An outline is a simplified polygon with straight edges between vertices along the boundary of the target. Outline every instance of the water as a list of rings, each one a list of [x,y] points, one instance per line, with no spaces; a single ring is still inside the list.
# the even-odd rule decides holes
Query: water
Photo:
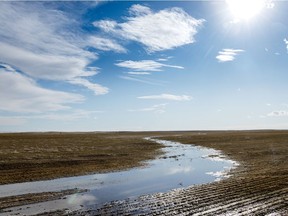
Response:
[[[149,194],[159,192],[166,192],[172,189],[186,187],[197,184],[203,184],[219,180],[226,177],[229,170],[237,165],[236,162],[224,158],[221,152],[211,149],[182,144],[175,142],[145,138],[164,145],[164,155],[157,159],[148,161],[146,166],[125,171],[109,173],[89,175],[76,177],[62,178],[53,180],[4,185],[0,186],[0,197],[6,197],[16,195],[54,191],[58,191],[75,188],[88,190],[88,192],[80,193],[68,196],[64,199],[40,203],[22,207],[11,208],[12,212],[8,215],[18,214],[36,214],[44,211],[49,211],[61,209],[75,210],[88,208],[90,205],[101,204],[110,201],[136,197],[140,195]]]

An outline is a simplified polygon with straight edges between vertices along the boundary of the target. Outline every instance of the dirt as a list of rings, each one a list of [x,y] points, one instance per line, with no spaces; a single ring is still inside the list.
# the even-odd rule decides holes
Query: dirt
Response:
[[[14,207],[19,206],[27,205],[39,202],[43,202],[62,198],[65,196],[73,194],[78,193],[84,192],[84,190],[74,189],[70,189],[72,190],[66,190],[55,192],[46,192],[42,193],[28,194],[16,196],[12,196],[8,197],[0,198],[0,213],[5,209]]]
[[[209,147],[220,150],[230,158],[239,162],[240,166],[231,173],[231,177],[225,180],[204,185],[190,187],[185,189],[176,190],[166,193],[161,193],[150,195],[140,197],[134,200],[127,200],[108,203],[101,208],[82,211],[75,212],[74,215],[178,215],[273,215],[288,215],[288,131],[242,131],[240,132],[207,132],[200,134],[196,132],[190,132],[180,133],[176,136],[169,136],[169,134],[161,138],[188,144],[194,144]]]
[[[167,193],[160,193],[142,196],[137,198],[111,202],[106,204],[100,208],[93,206],[89,209],[69,213],[69,215],[270,215],[288,215],[288,131],[224,131],[214,132],[205,131],[201,132],[169,132],[145,133],[126,133],[119,136],[122,140],[136,140],[140,141],[144,136],[151,135],[161,136],[162,139],[176,141],[186,144],[195,144],[220,150],[228,157],[240,163],[238,167],[232,171],[230,178],[218,182],[197,186],[193,186],[183,189],[174,190]],[[41,215],[63,215],[64,212],[45,213]],[[106,143],[106,148],[114,145]],[[130,154],[123,149],[122,154]],[[142,147],[141,151],[145,153],[146,149]],[[115,137],[115,134],[110,134],[109,137]],[[155,149],[159,152],[159,147]],[[138,160],[138,164],[142,164]]]
[[[117,170],[122,170],[143,165],[144,161],[152,159],[161,154],[161,145],[141,139],[143,137],[136,136],[132,133],[59,133],[55,132],[53,133],[28,133],[0,134],[0,185],[4,184],[31,181],[53,179],[61,177],[65,177],[89,174],[97,172],[107,172]]]

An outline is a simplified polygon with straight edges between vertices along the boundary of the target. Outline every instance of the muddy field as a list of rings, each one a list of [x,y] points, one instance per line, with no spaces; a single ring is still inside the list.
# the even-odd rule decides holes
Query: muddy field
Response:
[[[240,132],[178,132],[148,133],[100,134],[94,135],[102,137],[102,142],[95,138],[94,143],[103,143],[103,149],[112,149],[121,144],[130,146],[130,151],[136,147],[141,149],[131,153],[128,148],[118,148],[117,154],[121,150],[122,154],[129,154],[129,162],[124,167],[122,160],[124,156],[114,156],[119,159],[107,166],[103,161],[105,169],[99,169],[100,171],[114,169],[121,169],[141,164],[142,160],[159,155],[161,147],[142,140],[143,136],[152,135],[159,136],[166,140],[178,141],[185,144],[193,144],[213,148],[221,151],[230,158],[239,162],[240,166],[232,172],[230,178],[218,182],[176,190],[166,193],[161,193],[142,196],[134,200],[127,200],[108,203],[103,208],[74,212],[69,215],[151,215],[274,215],[288,215],[288,131],[242,131]],[[14,165],[23,163],[34,164],[39,163],[35,160],[26,158],[16,156],[9,161],[9,157],[2,159],[3,152],[9,155],[3,146],[9,146],[9,139],[13,140],[14,147],[10,146],[10,150],[25,151],[16,145],[18,139],[22,140],[23,134],[19,137],[5,135],[1,137],[1,173],[7,173],[2,183],[13,182],[13,172],[17,177],[23,167]],[[80,150],[87,134],[80,135],[64,134],[56,136],[59,140],[57,145],[61,146],[63,140],[69,140]],[[41,150],[41,145],[46,144],[45,150],[50,144],[52,140],[57,140],[55,134],[46,135],[49,141],[43,141],[43,133],[34,145]],[[64,148],[55,155],[65,152],[66,157],[54,157],[54,161],[73,161],[66,155],[68,151]],[[49,153],[39,150],[42,157],[46,156],[42,163],[49,163]],[[35,175],[34,179],[53,178],[53,176]],[[88,157],[96,163],[98,157],[96,147],[94,156]],[[96,165],[94,168],[85,172],[98,172]],[[63,215],[64,212],[55,212],[50,215]],[[15,169],[7,169],[13,162]],[[79,168],[87,163],[86,162],[78,164]],[[68,141],[66,147],[72,149]],[[93,142],[88,142],[91,150]],[[62,176],[60,171],[55,177]],[[57,136],[67,137],[62,139]],[[106,138],[110,141],[104,142]],[[84,174],[75,172],[73,174]],[[23,146],[23,142],[18,142]],[[21,182],[23,179],[16,180]]]
[[[112,204],[108,204],[104,207],[95,211],[91,210],[88,214],[93,215],[141,214],[142,215],[272,215],[288,215],[288,131],[248,131],[246,132],[204,132],[199,134],[195,133],[179,133],[179,136],[165,136],[165,139],[177,141],[188,144],[194,144],[214,148],[222,151],[232,159],[238,161],[241,165],[231,173],[232,175],[229,179],[214,183],[177,190],[167,193],[162,193],[151,195],[141,197],[135,200],[120,201]],[[84,212],[77,212],[81,214]]]
[[[146,141],[141,137],[125,133],[17,133],[15,134],[0,134],[0,184],[50,179],[61,177],[80,175],[96,172],[106,172],[115,170],[126,169],[141,165],[143,161],[152,159],[161,153],[161,145]]]

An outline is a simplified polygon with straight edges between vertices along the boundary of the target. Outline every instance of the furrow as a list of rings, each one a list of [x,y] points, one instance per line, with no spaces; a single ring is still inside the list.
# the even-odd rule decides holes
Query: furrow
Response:
[[[213,213],[217,213],[218,210],[223,211],[223,209],[230,209],[231,207],[235,208],[239,208],[244,205],[246,205],[254,201],[254,202],[258,201],[258,202],[262,200],[267,199],[267,197],[270,197],[277,194],[280,195],[286,194],[288,189],[283,189],[284,192],[276,191],[271,193],[267,193],[263,195],[258,196],[251,198],[246,198],[242,200],[231,200],[232,202],[228,204],[224,205],[216,206],[214,208],[206,210],[207,211],[202,211],[198,213],[194,214],[194,216],[205,215],[207,215]],[[207,207],[210,208],[210,207],[211,206]]]

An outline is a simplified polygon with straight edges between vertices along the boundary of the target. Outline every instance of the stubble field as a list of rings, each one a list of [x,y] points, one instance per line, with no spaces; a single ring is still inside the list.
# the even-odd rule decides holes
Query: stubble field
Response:
[[[161,145],[144,141],[142,137],[155,136],[167,140],[172,140],[187,144],[193,144],[221,150],[227,156],[241,164],[232,172],[230,178],[221,181],[203,185],[195,186],[169,192],[143,196],[133,200],[120,201],[108,204],[99,209],[92,209],[88,211],[79,211],[73,214],[78,215],[117,215],[124,214],[129,215],[133,214],[152,215],[282,215],[288,215],[288,131],[222,131],[208,132],[177,132],[101,133],[54,133],[32,134],[0,134],[0,169],[1,175],[0,180],[1,184],[77,175],[123,169],[143,165],[143,161],[161,155]],[[59,216],[65,212],[58,212]]]

